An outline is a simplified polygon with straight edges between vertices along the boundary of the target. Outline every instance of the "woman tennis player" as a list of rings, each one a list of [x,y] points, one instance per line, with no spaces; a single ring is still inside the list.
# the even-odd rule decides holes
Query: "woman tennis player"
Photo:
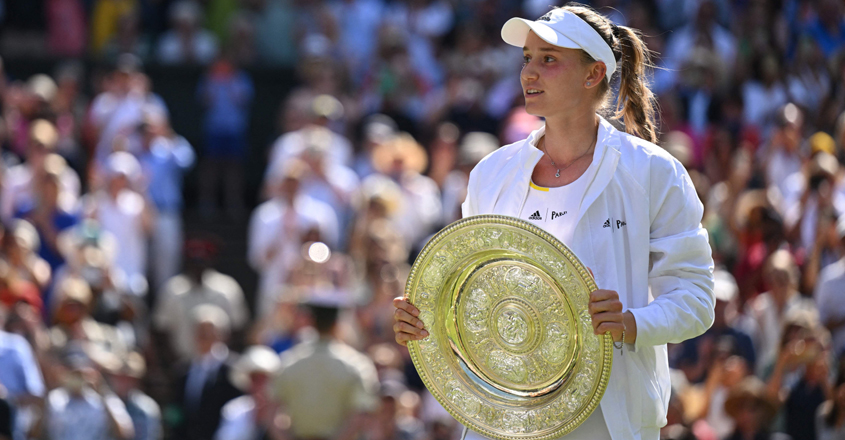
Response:
[[[482,160],[471,172],[462,215],[499,214],[521,218],[538,225],[565,243],[593,273],[600,289],[591,293],[589,309],[596,334],[611,333],[616,347],[609,384],[598,409],[565,439],[616,440],[629,439],[656,440],[666,420],[670,383],[666,343],[677,343],[702,334],[714,320],[713,265],[707,233],[701,226],[703,207],[684,167],[656,144],[653,98],[644,77],[649,52],[635,30],[615,24],[588,7],[571,4],[554,10],[535,21],[513,18],[501,28],[504,42],[524,49],[524,64],[520,76],[527,112],[545,118],[545,126],[531,133],[527,139],[502,147]],[[408,302],[397,297],[394,329],[399,343],[426,338],[425,324],[416,318],[420,312]],[[611,78],[619,76],[616,118],[625,124],[624,134],[598,114],[611,102]]]

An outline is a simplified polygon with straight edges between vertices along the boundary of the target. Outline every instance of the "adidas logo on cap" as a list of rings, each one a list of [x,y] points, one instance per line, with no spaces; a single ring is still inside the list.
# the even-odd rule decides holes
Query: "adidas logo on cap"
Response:
[[[535,213],[531,214],[532,215],[527,218],[530,220],[542,220],[542,218],[539,212],[540,211],[535,211]]]
[[[611,227],[611,224],[610,219],[607,219],[603,225],[603,228],[607,228]]]

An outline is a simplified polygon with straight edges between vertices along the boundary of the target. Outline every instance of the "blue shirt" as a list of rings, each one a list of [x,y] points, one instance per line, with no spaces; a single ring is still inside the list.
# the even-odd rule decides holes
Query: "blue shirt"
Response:
[[[173,139],[160,137],[153,140],[149,150],[139,158],[148,181],[148,194],[159,212],[180,212],[183,204],[182,191],[182,180],[184,172],[194,164],[195,154],[190,144],[183,137],[179,136]]]
[[[45,387],[41,372],[29,343],[26,339],[19,335],[0,330],[0,382],[7,390],[12,400],[24,395],[30,395],[38,397],[43,397],[45,393]]]
[[[201,101],[207,105],[207,112],[205,116],[205,130],[209,133],[242,134],[247,128],[249,110],[253,95],[253,85],[249,76],[241,71],[237,71],[227,78],[216,78],[212,76],[206,76],[198,87],[198,94]]]
[[[834,34],[830,34],[827,29],[822,23],[820,19],[816,18],[807,28],[807,33],[815,40],[826,57],[831,56],[845,46],[845,23],[840,23]]]

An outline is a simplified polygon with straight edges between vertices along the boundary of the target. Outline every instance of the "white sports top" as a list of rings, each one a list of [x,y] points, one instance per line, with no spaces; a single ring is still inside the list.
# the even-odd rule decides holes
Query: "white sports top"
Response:
[[[598,162],[595,157],[585,172],[577,179],[569,184],[553,188],[546,188],[538,186],[531,181],[527,199],[518,217],[535,224],[551,234],[566,244],[570,243],[574,234],[575,224],[580,212],[580,206],[586,192],[586,188],[596,175],[598,166]]]

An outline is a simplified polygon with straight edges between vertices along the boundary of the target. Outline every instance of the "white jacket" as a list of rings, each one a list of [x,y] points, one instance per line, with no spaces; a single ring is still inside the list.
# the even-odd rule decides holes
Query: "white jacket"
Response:
[[[567,244],[585,265],[593,271],[599,288],[617,291],[624,308],[631,311],[637,323],[637,341],[626,346],[624,355],[615,349],[611,379],[600,405],[613,439],[658,439],[659,427],[665,425],[670,392],[670,382],[666,344],[679,342],[701,335],[710,327],[714,318],[713,265],[707,232],[701,226],[703,208],[685,168],[662,149],[642,139],[621,132],[601,118],[594,160],[598,160],[598,172],[586,189],[572,242]],[[462,206],[463,216],[491,214],[518,216],[527,197],[533,169],[544,154],[534,146],[544,133],[544,127],[531,133],[527,139],[501,148],[484,158],[470,173],[467,198]]]

